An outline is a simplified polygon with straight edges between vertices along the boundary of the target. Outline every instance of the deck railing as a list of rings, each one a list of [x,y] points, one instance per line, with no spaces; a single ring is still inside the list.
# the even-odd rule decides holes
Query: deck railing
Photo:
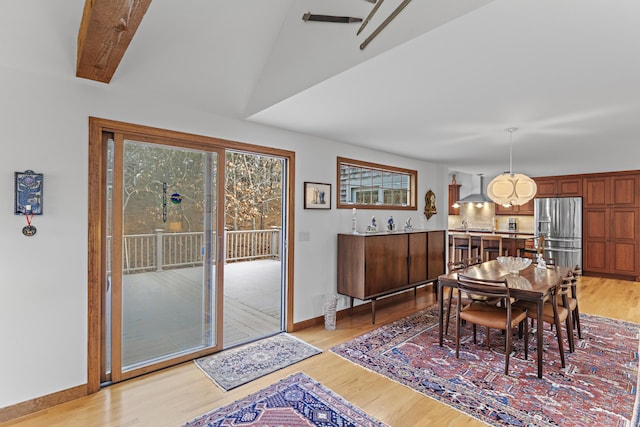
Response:
[[[166,268],[189,267],[202,265],[204,257],[204,236],[203,232],[167,233],[162,230],[157,230],[152,234],[146,234],[124,235],[123,273],[130,273],[149,271],[160,271]],[[225,231],[224,237],[225,243],[225,262],[231,262],[256,259],[279,259],[281,254],[280,241],[280,227],[267,230]],[[218,233],[213,233],[212,238],[214,242]]]

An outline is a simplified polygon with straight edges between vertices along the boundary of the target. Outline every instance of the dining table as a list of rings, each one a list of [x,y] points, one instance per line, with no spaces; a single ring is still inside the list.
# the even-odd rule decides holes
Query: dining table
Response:
[[[551,299],[555,311],[557,307],[555,297],[564,277],[568,276],[570,271],[568,267],[546,265],[544,268],[538,268],[537,264],[533,263],[517,273],[510,272],[496,260],[492,260],[479,264],[473,265],[461,270],[438,276],[439,324],[439,345],[443,346],[444,303],[443,298],[444,287],[450,287],[452,292],[457,286],[458,273],[470,277],[479,279],[500,280],[506,279],[510,290],[511,297],[520,300],[536,303],[537,311],[537,319],[543,319],[543,310],[545,302]],[[543,367],[543,328],[540,320],[538,321],[537,332],[537,377],[542,379]],[[555,320],[556,331],[561,331],[561,326],[556,313]],[[564,351],[561,339],[559,342],[559,351],[564,362]]]

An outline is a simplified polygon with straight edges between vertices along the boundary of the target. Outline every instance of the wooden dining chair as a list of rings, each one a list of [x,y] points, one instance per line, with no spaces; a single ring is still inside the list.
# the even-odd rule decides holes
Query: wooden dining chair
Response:
[[[457,295],[453,288],[449,288],[449,293],[447,297],[447,308],[445,322],[445,335],[448,334],[448,329],[452,313],[451,311],[452,301],[454,300],[458,301]],[[460,262],[448,262],[448,273],[464,270],[468,266],[464,263]],[[462,295],[462,301],[463,305],[469,305],[472,301],[471,299],[466,297],[466,295]]]
[[[564,280],[558,288],[558,292],[554,292],[550,300],[545,302],[543,308],[543,315],[542,319],[537,319],[537,307],[536,303],[519,300],[514,302],[513,306],[527,311],[527,316],[536,321],[538,329],[544,327],[545,322],[553,326],[556,324],[556,316],[559,324],[565,323],[569,346],[569,352],[573,352],[575,348],[573,336],[572,314],[569,303],[568,296],[570,293],[570,283]],[[565,368],[565,358],[562,331],[558,327],[556,334],[560,356],[561,366]]]
[[[579,307],[578,303],[577,286],[579,277],[582,276],[582,271],[579,265],[577,264],[572,272],[571,289],[572,298],[574,298],[576,302],[576,306],[573,314],[573,318],[574,326],[577,326],[577,330],[579,339],[582,339],[581,333]]]
[[[448,262],[448,271],[450,272],[462,270],[471,266],[480,264],[483,262],[482,257],[478,256],[466,258],[460,263]],[[463,294],[462,302],[464,307],[474,301],[481,301],[486,303],[495,304],[499,303],[499,299],[490,300],[487,298],[482,296],[471,294]],[[457,299],[454,291],[450,290],[447,303],[447,316],[445,322],[445,334],[448,334],[449,320],[450,318],[452,301]]]
[[[456,358],[459,358],[460,336],[461,321],[465,320],[473,325],[474,343],[477,343],[476,336],[477,325],[486,326],[486,346],[490,349],[490,328],[499,329],[505,331],[505,375],[508,375],[509,359],[512,347],[511,338],[514,328],[520,325],[524,331],[524,345],[525,361],[528,357],[528,339],[527,308],[513,307],[509,288],[506,279],[500,280],[482,280],[466,276],[458,273],[457,283],[458,301],[456,312]],[[485,302],[475,301],[463,308],[460,299],[463,292],[470,294],[483,296],[490,300],[496,299],[501,301],[500,305],[489,304]]]
[[[573,329],[577,329],[578,339],[582,339],[581,333],[579,309],[577,293],[577,284],[578,278],[581,274],[581,269],[577,264],[571,272],[570,270],[569,276],[565,277],[563,280],[567,286],[568,290],[567,294],[568,306],[567,306],[571,312]]]

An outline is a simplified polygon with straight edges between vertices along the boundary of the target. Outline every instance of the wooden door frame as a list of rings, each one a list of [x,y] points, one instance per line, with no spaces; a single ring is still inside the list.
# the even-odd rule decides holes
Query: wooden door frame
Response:
[[[285,331],[293,331],[294,271],[293,255],[294,251],[295,177],[295,152],[239,142],[104,119],[89,116],[88,183],[88,335],[87,360],[87,395],[100,390],[103,354],[107,350],[102,346],[101,333],[105,303],[103,298],[106,273],[106,220],[104,215],[106,211],[106,179],[107,133],[124,133],[136,136],[141,141],[170,141],[172,145],[209,151],[218,149],[239,151],[281,157],[287,159],[286,182],[286,210],[283,214],[286,222],[285,238],[286,248]],[[162,367],[191,360],[193,355],[163,363]],[[219,184],[219,189],[224,195],[224,181]],[[202,356],[211,351],[203,350]]]

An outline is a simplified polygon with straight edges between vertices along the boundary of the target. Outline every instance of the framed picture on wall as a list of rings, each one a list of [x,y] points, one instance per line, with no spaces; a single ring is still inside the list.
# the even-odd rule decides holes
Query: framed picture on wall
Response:
[[[14,213],[17,215],[23,215],[27,214],[34,215],[42,215],[43,211],[42,200],[43,202],[43,173],[36,173],[31,170],[27,170],[23,172],[15,172],[14,177]]]
[[[331,209],[331,184],[308,182],[304,182],[304,209]]]

